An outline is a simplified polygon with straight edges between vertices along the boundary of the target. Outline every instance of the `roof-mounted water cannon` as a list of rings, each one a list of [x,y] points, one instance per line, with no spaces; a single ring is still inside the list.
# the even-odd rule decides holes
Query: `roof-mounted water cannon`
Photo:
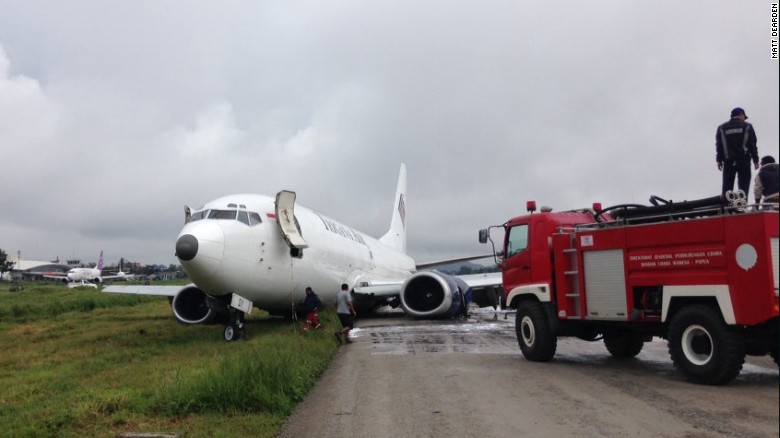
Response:
[[[534,213],[536,210],[536,202],[534,201],[527,201],[526,206],[527,211],[530,213]]]

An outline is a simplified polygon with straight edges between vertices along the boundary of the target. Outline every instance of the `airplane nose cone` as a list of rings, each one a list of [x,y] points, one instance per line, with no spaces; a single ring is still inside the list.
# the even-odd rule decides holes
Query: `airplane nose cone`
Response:
[[[176,255],[180,260],[184,261],[188,261],[193,259],[197,255],[198,249],[198,239],[194,236],[190,234],[186,234],[181,236],[180,236],[175,245]]]

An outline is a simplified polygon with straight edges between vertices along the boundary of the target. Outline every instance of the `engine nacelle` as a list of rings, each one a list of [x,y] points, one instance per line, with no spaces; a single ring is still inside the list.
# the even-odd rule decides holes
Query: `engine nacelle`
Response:
[[[471,300],[471,288],[460,278],[451,276],[438,271],[433,270],[419,272],[408,278],[402,285],[400,295],[401,306],[407,315],[423,318],[438,317],[449,317],[466,313]]]
[[[182,323],[187,324],[205,324],[215,321],[217,314],[209,305],[210,298],[202,291],[194,285],[189,285],[177,293],[173,298],[171,304],[173,313],[176,319]]]

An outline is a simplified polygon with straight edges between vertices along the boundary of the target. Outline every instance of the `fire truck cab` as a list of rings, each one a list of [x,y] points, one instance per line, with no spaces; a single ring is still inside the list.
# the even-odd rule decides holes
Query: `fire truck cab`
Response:
[[[501,305],[516,310],[516,335],[523,355],[531,361],[549,361],[555,354],[558,336],[573,336],[589,341],[603,340],[608,351],[617,358],[635,357],[652,337],[667,338],[672,361],[690,382],[721,385],[732,380],[740,373],[746,355],[770,355],[778,362],[778,205],[746,206],[741,193],[676,203],[652,197],[650,206],[627,204],[602,209],[597,203],[593,208],[560,212],[544,211],[535,214],[535,203],[529,202],[529,214],[513,218],[499,227],[504,229],[502,250],[493,252],[502,271],[504,295]],[[491,228],[480,231],[480,242],[489,241]]]

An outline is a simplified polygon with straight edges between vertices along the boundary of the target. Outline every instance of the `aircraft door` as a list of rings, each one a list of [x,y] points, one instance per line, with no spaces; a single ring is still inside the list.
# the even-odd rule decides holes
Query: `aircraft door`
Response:
[[[294,205],[296,197],[295,192],[283,190],[278,193],[276,197],[275,210],[277,219],[277,223],[282,234],[287,244],[291,248],[300,250],[308,247],[308,243],[304,239],[301,234],[297,220],[294,215]]]

